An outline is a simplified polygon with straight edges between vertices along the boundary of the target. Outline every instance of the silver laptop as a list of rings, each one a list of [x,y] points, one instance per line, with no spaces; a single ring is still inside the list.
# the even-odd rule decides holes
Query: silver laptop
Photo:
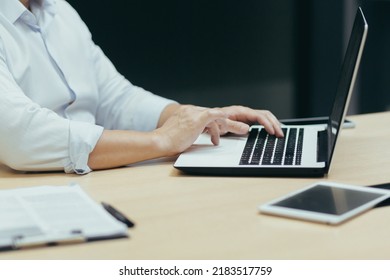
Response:
[[[242,136],[232,135],[221,137],[220,143],[217,147],[211,144],[209,135],[203,133],[190,148],[181,154],[175,162],[174,167],[187,173],[195,174],[237,176],[269,176],[276,177],[285,176],[318,177],[323,176],[329,172],[331,162],[335,147],[347,110],[350,98],[352,94],[368,30],[368,25],[360,7],[357,11],[351,35],[344,59],[332,111],[326,122],[322,124],[308,125],[287,125],[282,127],[285,137],[280,138],[267,134],[263,127],[254,125],[250,129],[248,135]]]

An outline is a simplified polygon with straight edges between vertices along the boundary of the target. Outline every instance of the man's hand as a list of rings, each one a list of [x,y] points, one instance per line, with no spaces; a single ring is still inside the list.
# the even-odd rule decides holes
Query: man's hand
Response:
[[[221,110],[227,114],[228,118],[227,126],[233,128],[234,126],[239,127],[243,132],[246,128],[246,133],[249,129],[249,125],[257,123],[264,126],[266,130],[269,134],[274,135],[278,137],[282,137],[284,136],[282,131],[280,122],[278,120],[270,111],[264,110],[257,110],[242,106],[230,106],[221,108]],[[229,132],[234,132],[232,131],[226,131]]]
[[[191,146],[202,132],[207,132],[211,137],[211,142],[215,145],[219,144],[220,136],[229,132],[237,134],[246,134],[249,128],[249,124],[256,123],[261,123],[270,134],[274,134],[279,137],[283,136],[280,124],[274,115],[268,111],[256,110],[240,106],[235,106],[220,108],[207,108],[188,105],[171,104],[165,108],[160,117],[157,130],[147,132],[116,130],[105,130],[99,140],[94,149],[90,154],[88,164],[91,169],[104,169],[126,165],[146,160],[175,155],[182,152]]]
[[[161,147],[160,148],[167,151],[169,155],[174,155],[182,152],[192,145],[199,135],[203,132],[207,132],[211,137],[211,142],[215,145],[219,145],[220,136],[230,132],[237,134],[246,134],[249,129],[249,124],[258,123],[264,126],[267,132],[278,137],[283,137],[283,133],[280,127],[280,124],[276,117],[270,112],[265,110],[256,110],[241,106],[233,106],[221,108],[207,108],[188,105],[181,105],[176,108],[166,120],[155,132],[160,140]]]

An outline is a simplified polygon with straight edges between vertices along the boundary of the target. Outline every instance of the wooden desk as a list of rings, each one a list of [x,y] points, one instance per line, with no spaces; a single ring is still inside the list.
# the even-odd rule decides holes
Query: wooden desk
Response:
[[[13,172],[3,167],[0,172],[0,188],[48,184],[59,185],[77,181],[95,200],[109,202],[133,219],[137,225],[130,232],[131,238],[72,245],[0,253],[0,259],[390,259],[390,207],[377,208],[339,226],[330,226],[262,215],[257,212],[257,205],[317,181],[317,179],[200,177],[183,175],[172,167],[173,159],[153,162],[129,167],[104,171],[96,171],[84,176],[68,175],[61,173],[39,174],[21,174]],[[323,180],[362,185],[376,184],[390,182],[390,112],[350,117],[358,124],[355,129],[343,130],[336,151],[330,174]]]

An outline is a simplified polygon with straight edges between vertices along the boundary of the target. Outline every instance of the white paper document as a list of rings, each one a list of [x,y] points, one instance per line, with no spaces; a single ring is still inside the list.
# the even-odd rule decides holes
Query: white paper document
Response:
[[[126,225],[120,222],[113,217],[99,204],[94,201],[77,185],[70,185],[68,186],[42,186],[21,188],[4,190],[0,190],[0,250],[16,249],[33,246],[57,244],[71,242],[84,242],[93,240],[115,238],[128,236],[128,229]]]

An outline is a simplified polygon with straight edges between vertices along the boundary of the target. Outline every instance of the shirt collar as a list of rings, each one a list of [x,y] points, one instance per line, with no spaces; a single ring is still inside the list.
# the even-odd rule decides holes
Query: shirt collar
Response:
[[[21,17],[23,13],[27,12],[27,10],[23,4],[18,0],[0,0],[0,13],[4,15],[10,22],[14,23]],[[54,16],[56,12],[56,0],[31,0],[31,5],[33,10],[39,12],[47,11],[50,15]]]
[[[1,1],[0,2],[0,13],[2,13],[10,22],[15,23],[18,18],[26,11],[26,8],[18,1],[20,0],[3,0]]]
[[[57,5],[56,0],[31,0],[31,9],[41,26],[42,27],[50,23],[51,20],[55,15],[57,11]]]

